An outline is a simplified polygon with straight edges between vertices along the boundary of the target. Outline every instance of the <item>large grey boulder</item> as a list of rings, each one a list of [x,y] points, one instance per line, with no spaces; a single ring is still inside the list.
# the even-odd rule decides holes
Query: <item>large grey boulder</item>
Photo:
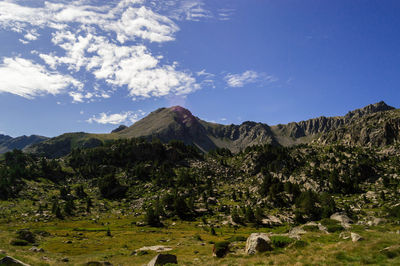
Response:
[[[252,233],[248,238],[246,242],[245,253],[251,255],[251,254],[255,254],[258,252],[262,252],[270,250],[272,250],[271,241],[266,233]]]
[[[340,212],[338,212],[331,215],[330,219],[335,220],[341,223],[342,226],[346,229],[350,228],[351,226],[352,220],[348,217],[346,213]]]
[[[177,262],[177,258],[175,255],[169,254],[158,254],[146,265],[150,266],[163,265],[170,263],[175,264],[179,263]]]
[[[13,266],[29,266],[31,265],[22,262],[16,259],[9,256],[8,256],[4,257],[4,258],[0,260],[0,265]]]

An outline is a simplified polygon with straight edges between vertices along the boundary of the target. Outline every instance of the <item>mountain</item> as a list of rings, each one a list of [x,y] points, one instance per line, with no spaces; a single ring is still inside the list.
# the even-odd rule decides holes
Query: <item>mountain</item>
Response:
[[[316,135],[330,132],[347,125],[355,123],[365,116],[386,111],[394,110],[395,108],[388,105],[382,101],[375,104],[371,104],[362,108],[350,111],[344,116],[332,117],[325,117],[323,116],[316,118],[298,122],[293,122],[286,125],[278,125],[273,128],[275,135],[278,139],[280,144],[288,146],[302,142],[309,142],[311,137],[313,139]]]
[[[109,134],[68,133],[32,146],[25,151],[44,154],[48,157],[60,157],[66,155],[74,148],[84,148],[98,146],[103,142],[109,140],[141,137],[150,140],[156,138],[166,143],[172,140],[180,140],[189,145],[194,145],[204,152],[217,148],[227,148],[236,153],[252,145],[267,144],[289,146],[304,143],[316,142],[325,144],[335,143],[340,139],[345,144],[356,144],[378,146],[386,145],[392,143],[399,138],[399,124],[397,120],[398,110],[382,102],[379,102],[347,113],[345,116],[331,117],[320,117],[303,121],[272,126],[262,123],[247,121],[239,125],[224,125],[205,121],[195,116],[188,110],[179,106],[158,109],[129,127],[121,126]],[[377,127],[372,131],[371,123]],[[371,120],[376,122],[366,123]]]
[[[26,148],[30,146],[31,145],[39,143],[49,139],[46,137],[36,135],[26,136],[22,136],[14,138],[11,137],[6,135],[0,135],[0,154],[5,153],[14,149],[19,149],[21,150]]]

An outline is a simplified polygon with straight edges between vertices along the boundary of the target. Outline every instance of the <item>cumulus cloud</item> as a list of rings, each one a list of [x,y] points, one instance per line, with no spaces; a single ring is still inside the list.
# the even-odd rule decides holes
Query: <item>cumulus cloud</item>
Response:
[[[143,112],[145,111],[139,110],[135,112],[131,111],[124,112],[111,114],[104,113],[104,112],[87,120],[88,123],[93,123],[93,122],[101,124],[110,124],[115,125],[124,123],[129,122],[134,123],[137,121],[147,113]]]
[[[243,87],[248,84],[253,83],[269,83],[277,81],[277,80],[278,79],[271,75],[269,75],[265,73],[260,73],[255,71],[249,70],[239,74],[227,74],[224,79],[229,87]]]
[[[110,1],[103,5],[90,5],[90,1],[76,1],[56,3],[47,1],[40,7],[30,7],[20,5],[11,0],[6,2],[0,2],[0,27],[21,33],[25,39],[19,39],[22,43],[26,44],[39,38],[38,29],[47,28],[51,29],[51,43],[59,49],[49,52],[34,52],[53,72],[66,66],[72,75],[76,74],[83,70],[92,74],[97,81],[104,81],[111,87],[122,87],[127,89],[128,95],[135,99],[154,97],[160,97],[172,94],[177,95],[184,95],[200,89],[200,85],[189,71],[179,70],[177,64],[162,64],[163,55],[154,56],[143,41],[161,43],[175,40],[175,33],[180,30],[173,20],[152,10],[155,2],[139,0],[122,0],[118,2]],[[185,10],[186,19],[206,16],[202,1],[191,0],[179,1],[179,10]],[[75,103],[82,102],[97,96],[88,97],[88,91],[73,91],[69,93]],[[109,93],[103,92],[99,97],[106,98],[111,97]]]
[[[12,93],[13,94],[30,99],[35,98],[33,97],[49,94],[55,95],[62,92],[69,87],[82,88],[83,84],[70,76],[61,74],[57,72],[50,72],[44,67],[29,60],[16,57],[18,58],[4,58],[2,64],[0,64],[0,92]]]

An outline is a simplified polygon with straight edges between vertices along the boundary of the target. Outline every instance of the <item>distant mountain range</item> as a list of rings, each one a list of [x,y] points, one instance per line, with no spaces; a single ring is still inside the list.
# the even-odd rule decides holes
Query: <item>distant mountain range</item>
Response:
[[[46,137],[36,135],[26,136],[22,136],[14,138],[10,136],[0,134],[0,153],[4,153],[15,149],[19,149],[21,150],[26,148],[33,144],[39,143],[49,139]]]
[[[158,137],[163,143],[172,140],[181,140],[187,144],[196,146],[205,152],[217,148],[227,148],[234,152],[242,150],[249,146],[261,144],[268,144],[288,146],[305,143],[327,144],[332,143],[339,143],[350,145],[382,146],[396,143],[400,138],[400,111],[383,102],[379,102],[347,113],[345,116],[331,117],[320,117],[304,121],[272,126],[262,123],[247,121],[239,125],[225,125],[204,121],[195,116],[188,110],[179,106],[158,109],[129,127],[121,126],[107,134],[91,134],[82,132],[74,133],[67,133],[57,137],[48,139],[40,136],[22,137],[25,141],[20,140],[21,146],[5,145],[1,152],[5,152],[12,147],[23,149],[28,152],[39,153],[51,158],[66,156],[74,148],[86,148],[98,146],[104,141],[124,138],[143,137],[150,140]],[[20,138],[4,140],[7,144]]]

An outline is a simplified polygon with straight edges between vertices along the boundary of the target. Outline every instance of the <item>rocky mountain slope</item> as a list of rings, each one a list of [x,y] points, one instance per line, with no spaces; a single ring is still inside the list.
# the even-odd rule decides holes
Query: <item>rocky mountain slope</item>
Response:
[[[250,146],[262,144],[269,144],[287,146],[318,141],[322,143],[332,143],[342,138],[344,144],[355,144],[381,146],[391,143],[398,138],[399,134],[396,109],[382,102],[378,103],[369,105],[363,108],[348,112],[345,116],[331,117],[320,117],[298,122],[294,122],[284,125],[269,126],[268,124],[247,121],[239,125],[225,125],[207,122],[195,116],[188,110],[179,106],[158,109],[129,127],[120,127],[108,134],[68,133],[33,146],[26,150],[30,152],[38,152],[51,157],[59,157],[68,154],[73,148],[82,147],[93,147],[107,140],[143,137],[149,140],[156,138],[165,143],[171,140],[180,140],[189,145],[193,145],[206,152],[216,148],[227,148],[234,152],[238,152]],[[372,130],[371,125],[365,122],[370,119],[375,121],[376,127]]]
[[[49,139],[46,137],[36,135],[26,136],[22,136],[14,138],[11,137],[6,135],[0,135],[0,154],[3,153],[10,151],[14,149],[19,149],[21,150],[30,146],[30,145],[39,143]]]

